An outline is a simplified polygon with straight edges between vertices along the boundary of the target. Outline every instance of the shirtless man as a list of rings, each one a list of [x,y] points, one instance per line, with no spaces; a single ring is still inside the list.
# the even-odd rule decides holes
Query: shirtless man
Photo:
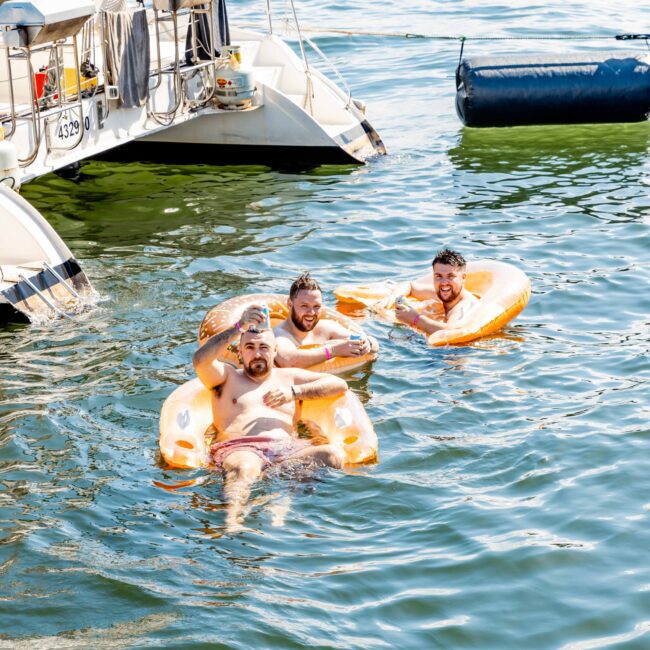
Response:
[[[335,357],[355,357],[378,351],[378,343],[374,338],[363,335],[359,340],[350,340],[350,336],[360,332],[350,330],[333,320],[320,318],[322,306],[322,294],[318,283],[307,273],[303,273],[291,285],[288,303],[290,314],[288,318],[274,328],[278,346],[276,364],[281,367],[292,367],[305,368]],[[321,346],[304,350],[298,348],[309,345]]]
[[[225,476],[224,491],[228,504],[227,527],[234,531],[240,524],[240,516],[250,493],[251,486],[269,464],[290,460],[310,458],[321,464],[341,468],[343,461],[342,451],[331,445],[312,446],[309,441],[298,439],[295,434],[296,401],[341,395],[347,390],[347,382],[335,376],[294,368],[275,368],[276,341],[272,329],[260,330],[253,326],[241,332],[239,348],[243,368],[238,369],[217,360],[217,356],[244,324],[258,325],[263,317],[257,308],[249,307],[236,326],[213,336],[194,354],[193,363],[199,379],[211,391],[214,424],[218,432],[218,442],[212,447],[212,458],[215,466],[223,469]]]
[[[425,315],[419,315],[417,311],[405,304],[395,303],[395,315],[398,321],[414,326],[428,334],[441,330],[451,328],[458,325],[478,302],[477,298],[463,287],[466,275],[466,262],[461,254],[446,248],[438,252],[432,263],[432,276],[428,274],[412,282],[400,283],[391,293],[391,303],[396,296],[411,296],[419,300],[426,300],[437,298],[441,301],[445,312],[444,321],[434,319]]]

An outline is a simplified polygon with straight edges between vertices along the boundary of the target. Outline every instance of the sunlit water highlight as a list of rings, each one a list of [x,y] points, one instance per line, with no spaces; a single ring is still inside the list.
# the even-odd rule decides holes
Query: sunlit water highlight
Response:
[[[25,187],[24,195],[44,213],[74,251],[104,299],[76,322],[37,327],[15,326],[0,331],[0,577],[0,647],[457,648],[645,648],[650,644],[649,491],[648,314],[650,310],[648,124],[463,131],[452,109],[457,45],[418,40],[326,36],[316,42],[338,65],[384,139],[391,155],[362,168],[322,168],[305,174],[286,174],[260,167],[232,168],[88,163],[80,183],[49,176]],[[284,292],[297,272],[310,268],[329,292],[340,283],[409,276],[425,268],[435,248],[447,243],[471,257],[505,260],[528,272],[534,292],[526,311],[500,335],[466,347],[434,350],[405,330],[368,319],[363,326],[381,341],[382,355],[372,366],[348,378],[364,401],[380,438],[379,464],[343,472],[271,474],[255,489],[243,534],[225,535],[221,478],[210,473],[167,471],[157,461],[157,417],[165,395],[192,375],[190,361],[201,316],[217,301],[246,291]],[[602,2],[537,6],[406,1],[389,17],[386,3],[316,3],[299,4],[310,25],[410,32],[527,34],[572,28],[579,32],[637,31],[648,17],[639,7],[614,8]],[[468,43],[472,51],[565,51],[611,44],[542,42]],[[196,485],[170,491],[159,486],[198,477]],[[248,1],[245,18],[259,7]]]

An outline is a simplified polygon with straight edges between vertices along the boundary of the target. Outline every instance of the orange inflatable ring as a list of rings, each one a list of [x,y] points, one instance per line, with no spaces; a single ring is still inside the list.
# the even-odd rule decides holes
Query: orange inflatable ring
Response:
[[[163,458],[170,468],[196,468],[207,467],[209,463],[209,450],[213,419],[210,393],[196,377],[178,387],[165,401],[161,410],[159,447]],[[347,464],[354,465],[376,461],[378,446],[378,440],[371,422],[362,404],[354,393],[349,390],[343,395],[336,398],[302,401],[297,418],[307,426],[316,443],[338,445],[343,451]]]
[[[467,318],[452,329],[440,330],[428,336],[427,342],[433,346],[467,343],[494,333],[502,328],[522,311],[529,300],[531,288],[530,281],[526,274],[512,265],[498,261],[480,260],[467,263],[465,288],[480,299],[478,304],[472,308]],[[340,302],[360,305],[371,309],[380,300],[390,295],[392,286],[387,282],[364,285],[347,285],[337,288],[334,293]],[[440,320],[444,314],[444,309],[438,300],[421,302],[410,297],[407,302],[419,312]],[[394,311],[381,310],[379,314],[394,321]]]
[[[209,310],[200,324],[198,337],[199,345],[203,344],[208,338],[233,326],[238,320],[245,309],[252,305],[266,304],[269,309],[271,324],[274,327],[289,316],[289,309],[287,303],[287,296],[279,294],[250,294],[227,300]],[[369,353],[360,357],[335,357],[309,367],[308,369],[316,372],[339,373],[353,370],[376,358],[376,353]],[[349,319],[333,309],[322,307],[321,318],[334,320],[349,330],[362,334],[362,330]],[[240,367],[238,352],[238,342],[239,334],[235,334],[232,340],[219,357],[219,360]],[[300,347],[306,349],[322,346],[309,345]]]

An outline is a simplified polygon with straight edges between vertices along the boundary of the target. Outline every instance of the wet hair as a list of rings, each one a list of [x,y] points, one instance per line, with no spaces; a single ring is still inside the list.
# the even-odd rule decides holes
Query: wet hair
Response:
[[[464,268],[466,265],[466,260],[461,254],[448,248],[443,248],[437,252],[435,257],[432,262],[432,266],[438,263],[452,266],[460,268]]]
[[[313,291],[321,291],[319,284],[311,276],[309,272],[305,272],[300,274],[292,284],[289,293],[289,297],[292,301],[297,293],[302,290]]]

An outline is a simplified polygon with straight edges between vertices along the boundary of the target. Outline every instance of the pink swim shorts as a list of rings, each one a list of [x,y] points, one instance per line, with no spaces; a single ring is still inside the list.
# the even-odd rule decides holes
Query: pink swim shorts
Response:
[[[262,460],[265,468],[275,463],[283,462],[293,455],[312,444],[309,440],[288,437],[280,439],[268,436],[247,436],[216,443],[211,447],[212,464],[215,468],[221,469],[226,458],[235,451],[248,451],[254,453]]]

